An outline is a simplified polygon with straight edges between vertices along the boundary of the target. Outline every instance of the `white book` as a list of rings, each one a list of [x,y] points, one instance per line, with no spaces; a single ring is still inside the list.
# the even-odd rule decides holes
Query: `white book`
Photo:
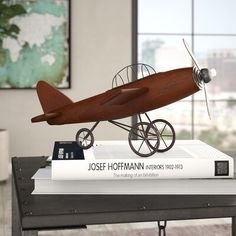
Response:
[[[194,195],[192,194],[201,195],[236,195],[236,179],[143,179],[139,180],[135,179],[131,180],[51,180],[51,168],[45,168],[39,169],[33,177],[35,183],[35,187],[32,194],[103,194],[118,194],[123,195],[128,194],[132,195],[143,194],[149,195],[150,194],[165,195],[169,194],[180,195]]]
[[[233,178],[234,166],[233,158],[214,148],[198,140],[186,140],[184,141],[177,141],[172,149],[164,153],[157,153],[150,157],[146,158],[140,157],[132,152],[127,141],[109,141],[97,142],[96,145],[88,150],[83,151],[84,159],[78,159],[68,158],[69,154],[68,153],[67,158],[62,158],[52,159],[52,180],[103,180],[110,179],[114,180],[147,179],[200,178]],[[64,152],[60,148],[60,152]]]

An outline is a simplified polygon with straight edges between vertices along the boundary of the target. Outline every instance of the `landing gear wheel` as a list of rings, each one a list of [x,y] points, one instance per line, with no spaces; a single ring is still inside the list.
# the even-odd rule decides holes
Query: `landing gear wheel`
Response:
[[[93,146],[94,142],[94,137],[92,131],[86,128],[83,128],[79,130],[76,135],[76,141],[79,146],[83,149],[88,149]]]
[[[152,126],[149,123],[145,122],[141,122],[134,125],[129,132],[128,140],[129,142],[130,147],[134,153],[142,157],[148,157],[152,155],[157,152],[160,142],[158,131]]]
[[[174,129],[172,125],[167,121],[163,119],[156,119],[150,123],[151,127],[154,127],[158,132],[160,139],[160,144],[158,148],[157,152],[165,152],[172,148],[175,142],[176,137]]]

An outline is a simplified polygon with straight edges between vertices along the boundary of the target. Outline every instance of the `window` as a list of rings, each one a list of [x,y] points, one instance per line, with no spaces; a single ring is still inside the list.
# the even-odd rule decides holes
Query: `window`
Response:
[[[236,28],[234,23],[236,20],[236,15],[234,12],[236,8],[236,1],[232,0],[182,0],[178,1],[172,0],[137,0],[137,61],[151,65],[158,72],[164,71],[181,67],[187,67],[192,66],[192,61],[185,48],[182,42],[182,38],[185,38],[191,48],[201,67],[215,68],[217,72],[217,76],[207,85],[208,96],[212,120],[209,120],[205,103],[204,92],[200,91],[193,96],[184,99],[168,106],[150,112],[149,114],[152,119],[162,118],[168,120],[174,127],[177,135],[177,139],[189,139],[191,138],[200,139],[222,150],[227,150],[236,149]]]

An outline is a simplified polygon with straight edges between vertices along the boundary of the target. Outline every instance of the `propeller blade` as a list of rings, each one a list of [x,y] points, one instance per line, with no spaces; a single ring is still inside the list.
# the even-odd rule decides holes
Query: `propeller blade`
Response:
[[[184,38],[183,37],[183,42],[185,47],[192,59],[194,63],[198,69],[200,72],[201,70],[201,69],[197,62],[197,61],[192,52],[190,48]],[[203,85],[205,97],[205,101],[206,105],[209,118],[211,120],[210,110],[209,108],[209,104],[208,100],[206,87],[205,82],[204,80],[202,84],[203,84]],[[211,77],[215,77],[216,75],[216,71],[215,69],[211,69],[210,71],[210,75]]]
[[[203,84],[204,88],[205,100],[206,105],[209,118],[211,121],[210,109],[209,108],[209,104],[207,95],[206,86],[204,82]]]
[[[182,39],[185,47],[188,52],[194,63],[197,67],[200,71],[200,67],[197,62],[197,61],[192,52],[190,48],[184,38]]]

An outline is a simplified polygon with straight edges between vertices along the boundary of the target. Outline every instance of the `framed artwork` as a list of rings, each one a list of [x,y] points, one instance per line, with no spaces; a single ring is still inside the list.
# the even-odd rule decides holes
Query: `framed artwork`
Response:
[[[0,0],[0,89],[19,89],[34,88],[39,80],[43,80],[48,82],[58,88],[70,88],[70,4],[70,0]]]

